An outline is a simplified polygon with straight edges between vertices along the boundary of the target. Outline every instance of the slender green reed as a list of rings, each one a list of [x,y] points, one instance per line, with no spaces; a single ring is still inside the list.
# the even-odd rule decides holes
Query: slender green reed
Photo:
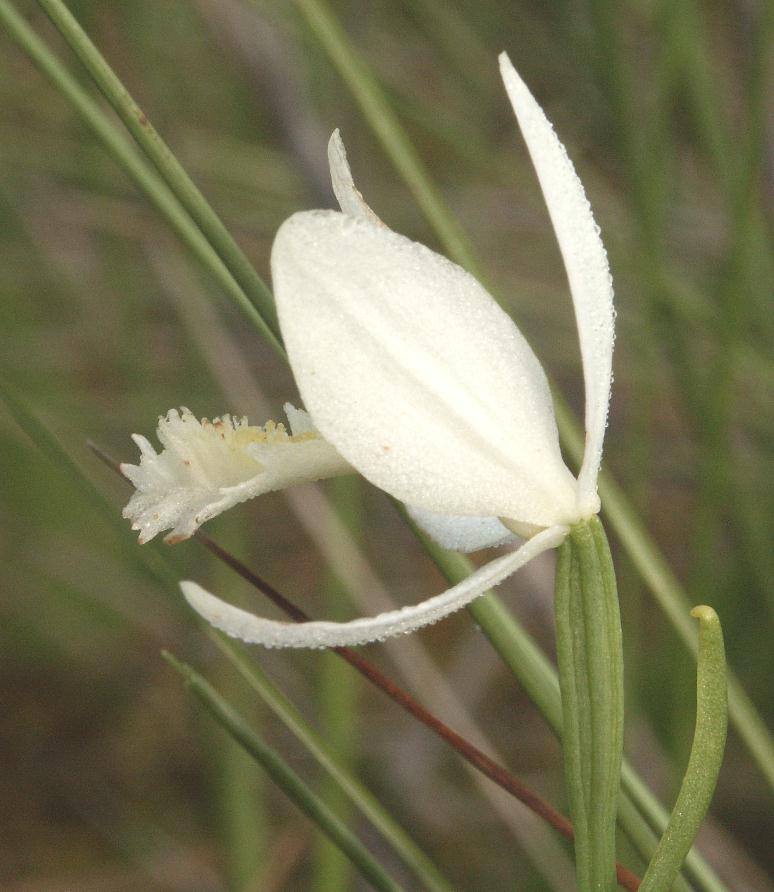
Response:
[[[339,764],[343,770],[355,774],[358,750],[357,715],[358,693],[361,687],[359,676],[334,653],[321,654],[317,696],[322,734],[330,751],[336,753]],[[327,839],[319,835],[314,848],[311,867],[314,889],[320,892],[339,892],[351,885],[351,864]],[[330,481],[331,498],[339,516],[344,519],[350,535],[359,540],[362,526],[362,483],[357,477],[343,477]],[[350,824],[355,810],[350,798],[335,778],[327,774],[320,783],[319,794],[344,823]],[[329,570],[324,585],[326,596],[325,615],[335,620],[343,620],[346,612],[344,608],[349,599],[346,586]]]
[[[368,882],[381,892],[398,892],[403,888],[391,878],[360,841],[337,817],[324,802],[306,785],[281,756],[265,744],[246,723],[242,717],[222,698],[208,682],[191,667],[179,661],[169,653],[164,652],[164,658],[182,677],[190,691],[198,698],[213,717],[267,772],[304,813],[310,817],[348,857]]]
[[[727,725],[727,690],[725,680],[726,665],[722,630],[717,614],[709,607],[701,606],[693,609],[690,614],[699,621],[696,728],[688,766],[670,819],[641,883],[641,892],[658,892],[670,888],[709,808],[714,792],[724,753]]]
[[[280,342],[280,335],[273,299],[270,291],[211,206],[150,122],[148,118],[64,3],[60,0],[38,0],[40,6],[45,11],[117,113],[137,143],[151,161],[167,184],[258,311],[258,316],[267,330],[263,332],[270,342]]]
[[[283,723],[338,786],[378,830],[427,889],[433,892],[450,892],[452,886],[406,831],[395,821],[381,804],[346,767],[342,766],[338,754],[334,753],[327,741],[306,722],[290,702],[254,661],[246,658],[242,647],[214,630],[208,631],[215,643],[251,688]]]
[[[224,291],[243,311],[251,322],[275,349],[283,353],[281,346],[261,314],[246,295],[241,286],[217,254],[207,239],[191,219],[164,180],[152,171],[102,109],[79,84],[8,0],[0,0],[0,23],[4,25],[11,36],[64,96],[146,198],[158,211],[185,245],[217,282]]]

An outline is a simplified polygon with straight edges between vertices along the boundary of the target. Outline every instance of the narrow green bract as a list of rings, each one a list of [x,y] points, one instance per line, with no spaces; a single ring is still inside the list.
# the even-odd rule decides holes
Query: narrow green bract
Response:
[[[615,831],[623,742],[623,666],[620,622],[615,577],[608,545],[601,522],[596,517],[575,526],[560,550],[557,564],[555,606],[558,663],[563,715],[563,743],[566,785],[575,834],[577,888],[583,892],[607,892],[616,888],[615,867]]]
[[[725,655],[723,635],[718,616],[711,607],[701,606],[693,609],[690,614],[699,621],[699,644],[697,674],[697,710],[695,734],[687,768],[670,820],[642,881],[639,892],[659,892],[670,888],[696,836],[707,811],[714,792],[725,748],[728,712]]]

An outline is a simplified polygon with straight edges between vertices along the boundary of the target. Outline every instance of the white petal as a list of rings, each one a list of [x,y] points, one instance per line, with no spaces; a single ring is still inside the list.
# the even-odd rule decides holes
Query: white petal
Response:
[[[279,230],[272,253],[273,278],[282,330],[300,394],[324,437],[366,478],[402,501],[441,513],[501,516],[544,526],[573,521],[576,508],[576,483],[561,459],[550,392],[541,366],[513,322],[473,277],[446,259],[380,225],[335,212],[317,211],[293,215]]]
[[[365,201],[361,193],[355,186],[348,162],[345,148],[338,129],[336,129],[329,140],[328,149],[328,158],[333,190],[342,212],[353,217],[359,217],[381,225],[381,221]]]
[[[515,536],[502,523],[497,517],[466,516],[442,514],[407,504],[406,510],[416,524],[424,530],[433,540],[446,549],[464,552],[473,552],[484,548],[500,546],[515,541]]]
[[[176,542],[190,537],[202,523],[241,502],[267,492],[352,471],[335,449],[314,431],[306,413],[289,406],[291,423],[309,428],[298,435],[289,436],[283,426],[270,422],[263,427],[250,427],[245,419],[233,419],[227,415],[212,422],[200,421],[187,410],[173,410],[159,420],[158,437],[164,448],[159,455],[144,437],[134,435],[142,454],[139,465],[121,464],[121,471],[137,489],[122,513],[140,533],[140,542],[146,542],[163,530],[172,529],[165,541]]]
[[[584,517],[599,511],[597,484],[611,388],[614,327],[613,287],[606,253],[585,192],[566,151],[543,112],[513,67],[507,55],[503,53],[499,58],[504,83],[539,179],[566,268],[575,311],[582,355],[586,395],[585,425],[586,429],[586,444],[583,463],[578,480],[579,514]]]
[[[285,403],[283,409],[286,415],[293,436],[299,436],[306,433],[318,433],[309,413],[302,409],[296,408],[290,403]]]
[[[498,584],[540,553],[561,544],[569,531],[567,527],[557,526],[543,531],[516,550],[492,561],[452,588],[415,606],[384,613],[372,618],[365,618],[343,623],[316,621],[296,624],[263,619],[222,601],[191,581],[181,582],[181,588],[190,605],[211,624],[232,637],[269,647],[320,648],[359,645],[414,631],[439,620],[469,603],[488,589]]]

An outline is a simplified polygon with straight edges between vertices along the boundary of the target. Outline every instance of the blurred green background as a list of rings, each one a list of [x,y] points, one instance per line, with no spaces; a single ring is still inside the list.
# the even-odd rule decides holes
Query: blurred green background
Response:
[[[37,450],[0,403],[0,617],[0,885],[9,890],[244,890],[365,888],[323,848],[311,826],[194,704],[158,652],[165,647],[191,660],[242,707],[266,736],[312,784],[318,772],[299,746],[259,707],[203,636],[173,583],[187,575],[230,595],[247,590],[196,543],[140,548],[120,515],[128,488],[86,450],[90,438],[121,460],[136,459],[131,432],[153,433],[158,415],[179,404],[210,417],[228,411],[261,423],[296,396],[291,376],[20,49],[0,30],[0,377],[36,415],[114,508],[102,512],[75,475]],[[539,191],[497,74],[496,54],[505,48],[569,148],[600,222],[616,282],[618,318],[615,389],[605,458],[696,602],[714,605],[724,623],[729,659],[764,718],[774,719],[772,488],[773,342],[772,4],[747,0],[711,3],[571,0],[550,3],[331,0],[331,8],[379,81],[471,242],[491,285],[513,314],[562,393],[580,410],[583,398],[577,343],[562,268]],[[437,241],[308,23],[303,3],[235,0],[82,2],[71,8],[265,277],[273,232],[296,209],[332,205],[324,152],[329,131],[340,126],[360,190],[389,226],[435,247]],[[256,652],[258,659],[315,724],[340,738],[336,746],[461,889],[571,889],[559,842],[551,881],[535,850],[551,851],[519,807],[497,807],[446,749],[381,696],[321,655]],[[366,487],[344,495],[357,503],[356,561],[345,550],[314,489],[264,497],[212,522],[210,533],[316,616],[375,612],[334,586],[325,553],[342,556],[337,581],[362,593],[383,587],[404,604],[441,589],[442,581],[382,494]],[[414,638],[366,651],[456,727],[461,703],[516,773],[562,808],[560,750],[545,724],[464,613]],[[671,802],[691,745],[694,665],[622,553],[618,560],[627,664],[627,752],[666,802]],[[733,890],[772,889],[774,810],[761,775],[733,733],[702,850]],[[503,585],[501,596],[548,651],[552,649],[550,559]],[[85,85],[80,68],[35,2],[17,6]],[[461,702],[438,702],[433,666]]]

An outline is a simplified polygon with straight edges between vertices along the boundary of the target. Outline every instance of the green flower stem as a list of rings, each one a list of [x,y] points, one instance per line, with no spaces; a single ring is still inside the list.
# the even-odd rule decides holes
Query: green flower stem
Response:
[[[276,310],[271,292],[208,202],[102,55],[61,0],[38,0],[39,4],[52,21],[121,119],[137,143],[152,162],[161,176],[197,225],[249,299],[257,309],[270,340],[280,341]]]
[[[399,892],[403,888],[389,876],[358,839],[313,792],[279,755],[264,743],[210,684],[191,667],[179,661],[169,653],[164,652],[163,657],[183,678],[187,686],[224,729],[256,760],[295,803],[347,856],[371,885],[381,892]]]
[[[553,665],[498,597],[490,592],[475,600],[466,609],[540,711],[558,737],[563,733],[562,707],[558,681]],[[622,766],[622,786],[618,814],[620,825],[645,862],[649,861],[655,850],[659,834],[666,828],[669,814],[648,789],[632,766],[624,758]],[[444,550],[417,527],[411,525],[418,539],[449,582],[454,584],[472,573],[473,565],[465,555]],[[697,850],[692,849],[686,858],[684,870],[698,888],[707,892],[727,892],[726,888]],[[692,887],[681,877],[677,878],[673,892],[690,892]]]
[[[615,827],[623,744],[623,661],[620,620],[614,570],[605,534],[597,517],[573,526],[569,536],[560,547],[556,573],[555,615],[559,674],[563,713],[563,745],[566,784],[575,834],[576,873],[579,892],[609,892],[615,888]]]
[[[320,735],[312,729],[296,709],[254,661],[246,658],[240,645],[212,629],[208,629],[210,637],[247,683],[291,732],[318,763],[388,842],[421,882],[421,888],[434,892],[451,892],[452,886],[408,834],[390,815],[379,802],[354,776],[344,769]]]
[[[152,171],[102,109],[78,83],[8,0],[0,0],[0,21],[11,36],[72,105],[77,113],[93,132],[150,203],[154,206],[192,253],[277,351],[284,356],[283,348],[260,314],[204,236],[163,181]]]
[[[660,892],[669,888],[694,840],[711,802],[723,758],[727,728],[727,698],[725,654],[722,630],[717,614],[709,606],[698,606],[690,614],[699,621],[697,683],[697,709],[695,735],[685,775],[670,820],[644,876],[640,888],[641,892]]]

